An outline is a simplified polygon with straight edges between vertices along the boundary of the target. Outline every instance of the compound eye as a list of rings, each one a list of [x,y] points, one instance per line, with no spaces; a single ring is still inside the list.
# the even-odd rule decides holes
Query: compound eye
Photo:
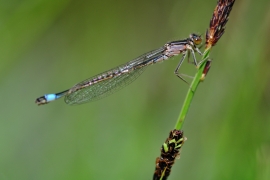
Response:
[[[194,37],[193,41],[195,45],[197,45],[201,44],[202,40],[200,36],[196,36],[198,37]]]

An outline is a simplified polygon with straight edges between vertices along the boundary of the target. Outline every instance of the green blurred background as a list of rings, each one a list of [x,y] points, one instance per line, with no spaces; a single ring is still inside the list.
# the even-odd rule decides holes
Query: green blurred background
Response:
[[[46,93],[54,93],[69,88],[80,81],[133,59],[142,54],[159,47],[168,41],[186,38],[192,32],[205,34],[217,0],[198,1],[192,0],[108,1],[64,0],[1,0],[0,15],[0,91],[1,95],[0,116],[0,180],[43,180],[126,179],[130,180],[151,179],[155,168],[155,159],[159,154],[160,147],[175,124],[188,88],[186,84],[177,79],[173,72],[180,57],[147,68],[146,72],[132,84],[120,91],[102,100],[78,106],[68,106],[61,100],[39,107],[34,102],[36,98]],[[236,0],[224,35],[213,49],[211,56],[213,60],[212,67],[204,83],[199,86],[183,128],[185,135],[188,139],[182,150],[181,159],[176,161],[169,179],[235,179],[266,180],[270,179],[270,58],[270,37],[270,4],[269,0],[254,1],[250,0]],[[196,73],[195,67],[186,62],[180,72],[192,75]]]

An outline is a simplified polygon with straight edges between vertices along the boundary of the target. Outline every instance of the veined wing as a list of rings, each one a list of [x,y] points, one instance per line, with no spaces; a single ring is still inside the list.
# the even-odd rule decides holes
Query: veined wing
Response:
[[[69,91],[65,97],[65,102],[70,105],[86,103],[86,102],[98,100],[102,98],[112,94],[117,91],[121,89],[135,80],[146,68],[148,64],[147,63],[159,58],[163,55],[164,49],[163,47],[156,50],[151,51],[127,63],[105,72],[83,81],[77,84],[72,88]]]

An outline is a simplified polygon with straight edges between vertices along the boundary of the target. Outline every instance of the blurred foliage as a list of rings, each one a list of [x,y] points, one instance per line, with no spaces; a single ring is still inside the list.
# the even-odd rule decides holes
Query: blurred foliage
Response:
[[[34,102],[36,98],[46,93],[59,92],[86,78],[126,62],[171,40],[183,39],[193,32],[199,32],[204,34],[216,4],[216,0],[197,1],[193,0],[153,1],[92,1],[80,0],[74,1],[48,0],[1,1],[0,14],[0,46],[1,50],[0,81],[1,102],[0,109],[1,120],[0,129],[0,180],[35,179],[41,180],[78,179],[151,179],[155,166],[155,159],[159,154],[160,147],[174,126],[188,87],[172,74],[180,57],[150,67],[138,80],[122,90],[102,100],[78,106],[66,106],[62,99],[39,108]],[[183,147],[180,160],[176,161],[169,179],[241,179],[270,180],[270,80],[269,40],[270,20],[269,1],[236,0],[224,35],[214,48],[210,56],[213,58],[212,67],[204,83],[201,84],[194,99],[183,129],[188,140]],[[182,69],[183,73],[194,74],[197,70],[186,62]]]

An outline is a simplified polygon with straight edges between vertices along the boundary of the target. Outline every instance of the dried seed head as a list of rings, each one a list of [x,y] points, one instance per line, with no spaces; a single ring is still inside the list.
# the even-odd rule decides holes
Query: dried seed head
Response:
[[[228,20],[229,16],[229,15],[234,4],[235,0],[219,0],[213,14],[212,18],[210,22],[210,26],[206,33],[206,47],[208,48],[215,45],[220,38],[224,33],[225,29],[225,26]]]

